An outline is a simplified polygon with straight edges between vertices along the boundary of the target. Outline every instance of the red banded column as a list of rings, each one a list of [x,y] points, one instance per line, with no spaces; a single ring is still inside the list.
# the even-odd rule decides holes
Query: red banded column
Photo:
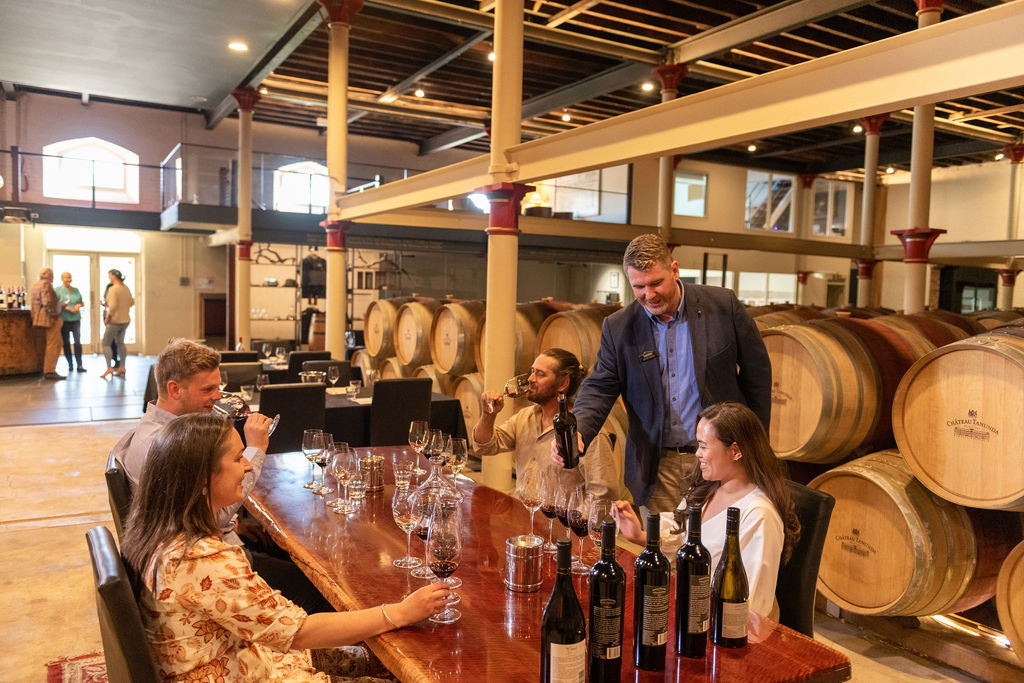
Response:
[[[674,156],[661,156],[659,162],[658,225],[660,234],[666,242],[670,241],[670,237],[672,226],[675,161]],[[667,102],[673,100],[677,97],[679,84],[686,75],[688,70],[686,65],[680,64],[668,64],[653,67],[653,75],[661,84],[661,102]]]
[[[997,297],[997,308],[1000,310],[1013,310],[1014,289],[1017,275],[1021,269],[1011,268],[1008,269],[1001,269],[997,271],[1000,279],[1000,284]]]
[[[904,314],[912,314],[925,310],[928,257],[931,247],[939,235],[945,233],[945,229],[921,228],[891,231],[900,240],[905,252],[904,262],[906,266],[904,289]]]
[[[917,227],[930,225],[930,209],[931,177],[933,162],[934,132],[934,104],[917,105],[914,109],[911,158],[911,174],[908,225]],[[916,0],[918,8],[918,28],[925,28],[939,22],[943,6],[943,0]]]
[[[797,284],[796,303],[799,305],[805,305],[806,291],[806,287],[809,277],[813,271],[801,270],[797,272]]]
[[[348,296],[344,255],[344,231],[348,228],[337,207],[337,200],[345,195],[347,187],[347,99],[349,60],[349,36],[352,20],[364,4],[364,0],[317,0],[327,11],[329,32],[327,129],[326,136],[326,157],[330,186],[330,198],[326,221],[322,224],[327,231],[328,246],[326,260],[326,311],[325,348],[336,359],[343,359],[345,352],[345,306]]]
[[[858,271],[857,277],[858,281],[857,294],[857,306],[862,308],[872,306],[873,273],[878,261],[873,259],[853,259]]]
[[[874,240],[874,231],[877,181],[876,174],[878,164],[880,133],[883,124],[890,117],[887,113],[860,118],[859,122],[864,129],[865,137],[864,171],[859,243],[864,246],[871,246]],[[860,290],[858,288],[858,299]]]
[[[239,337],[245,348],[249,348],[251,338],[250,253],[252,242],[252,121],[254,107],[260,98],[259,93],[253,88],[235,89],[232,93],[238,104],[239,123],[238,132],[238,158],[237,215],[237,242],[235,272],[235,327],[232,339],[227,340],[229,349],[233,348]]]

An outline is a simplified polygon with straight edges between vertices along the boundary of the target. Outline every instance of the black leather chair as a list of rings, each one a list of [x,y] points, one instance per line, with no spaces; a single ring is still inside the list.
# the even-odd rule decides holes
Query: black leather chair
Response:
[[[779,622],[810,637],[814,636],[814,604],[819,567],[830,518],[836,501],[830,494],[807,487],[792,481],[786,481],[801,527],[800,537],[792,552],[789,561],[779,569],[776,591],[776,598],[780,609]]]
[[[431,378],[379,379],[373,386],[370,421],[370,446],[394,446],[408,443],[409,423],[415,420],[430,420],[431,391],[432,383]]]
[[[222,351],[220,354],[221,363],[232,363],[255,362],[260,362],[260,354],[256,351]]]
[[[328,360],[308,360],[302,363],[301,369],[303,372],[310,371],[322,371],[326,373],[331,366],[338,366],[339,370],[339,378],[337,382],[334,386],[339,388],[347,386],[352,379],[356,379],[352,366],[348,361]],[[326,382],[330,387],[330,381]]]
[[[288,354],[288,365],[286,381],[293,383],[299,382],[299,373],[304,362],[312,360],[331,360],[331,353],[328,351],[293,351]]]
[[[132,499],[131,483],[127,475],[116,460],[114,454],[122,442],[131,435],[126,435],[109,454],[105,472],[105,479],[108,492],[108,499],[115,528],[119,540],[123,537],[125,524],[130,510]]]
[[[238,392],[240,385],[251,384],[255,384],[257,375],[262,372],[262,363],[258,362],[240,362],[224,363],[222,362],[218,368],[227,375],[227,384],[225,390],[229,392]]]
[[[159,680],[150,653],[138,605],[121,557],[110,531],[106,527],[98,526],[88,531],[86,535],[90,553],[97,593],[97,609],[108,679],[112,683],[155,683]]]
[[[265,386],[261,392],[259,409],[260,413],[272,417],[277,414],[281,415],[280,422],[270,438],[268,453],[277,453],[301,450],[303,431],[307,429],[323,429],[325,422],[325,409],[326,385],[318,383],[291,383]]]

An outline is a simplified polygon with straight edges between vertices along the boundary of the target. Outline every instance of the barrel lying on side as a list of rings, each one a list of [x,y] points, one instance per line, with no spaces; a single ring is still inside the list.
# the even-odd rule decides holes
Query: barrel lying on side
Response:
[[[1000,625],[1019,660],[1024,664],[1024,543],[1020,543],[1005,559],[997,579],[996,604]]]
[[[429,326],[430,356],[434,365],[440,372],[453,376],[460,376],[477,370],[476,363],[476,345],[480,332],[480,326],[486,307],[485,301],[462,301],[447,303],[437,310]]]
[[[584,368],[591,370],[596,362],[598,350],[600,346],[601,327],[604,319],[620,308],[616,305],[606,305],[598,304],[558,313],[547,318],[538,333],[536,352],[555,347],[570,351],[577,357]]]
[[[401,306],[412,301],[416,301],[419,297],[402,297],[390,299],[381,299],[370,302],[364,314],[364,342],[368,354],[378,362],[395,355],[394,336],[397,313]]]

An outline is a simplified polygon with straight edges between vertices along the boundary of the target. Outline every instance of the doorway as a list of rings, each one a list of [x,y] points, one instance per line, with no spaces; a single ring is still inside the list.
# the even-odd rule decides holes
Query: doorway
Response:
[[[205,294],[200,294],[200,316],[201,324],[200,337],[204,339],[207,345],[215,349],[228,348],[227,343],[227,302],[224,294]]]
[[[78,288],[86,305],[81,309],[82,321],[81,329],[83,349],[86,353],[101,353],[100,343],[105,329],[102,312],[103,297],[110,280],[108,273],[112,268],[121,271],[126,285],[135,299],[135,304],[131,310],[131,321],[125,335],[125,342],[128,352],[139,352],[139,342],[137,331],[142,309],[140,299],[137,274],[138,254],[114,254],[95,252],[72,252],[50,251],[50,265],[55,275],[55,281],[59,282],[62,272],[71,272],[73,287]]]

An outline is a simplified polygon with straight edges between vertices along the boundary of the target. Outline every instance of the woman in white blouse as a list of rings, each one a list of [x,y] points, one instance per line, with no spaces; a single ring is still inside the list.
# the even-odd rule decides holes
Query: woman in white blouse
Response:
[[[701,540],[711,555],[713,569],[717,564],[724,548],[727,507],[740,508],[740,536],[741,552],[750,590],[750,609],[762,615],[778,617],[774,599],[778,570],[781,562],[787,561],[799,535],[800,526],[785,481],[787,477],[783,463],[774,455],[766,432],[755,414],[743,404],[730,402],[712,405],[700,413],[696,430],[697,444],[697,465],[683,482],[683,500],[674,514],[662,513],[662,550],[671,557],[685,536],[685,513],[688,505],[703,506]],[[644,535],[638,518],[628,502],[616,501],[612,513],[624,536],[637,543],[644,543]]]

